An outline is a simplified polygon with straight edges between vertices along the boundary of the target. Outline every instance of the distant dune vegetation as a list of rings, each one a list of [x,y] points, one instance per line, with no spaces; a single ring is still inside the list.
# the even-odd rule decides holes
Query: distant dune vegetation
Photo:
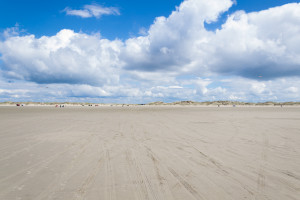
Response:
[[[160,106],[165,105],[182,105],[187,106],[185,105],[206,106],[228,106],[232,105],[249,106],[300,106],[300,102],[275,102],[271,101],[263,102],[257,102],[255,103],[251,102],[229,101],[207,101],[203,102],[185,101],[179,101],[175,102],[167,103],[160,101],[143,104],[133,104],[111,103],[93,103],[83,102],[85,103],[77,102],[14,102],[9,101],[5,102],[0,102],[0,105],[11,105],[32,106],[44,106],[42,105],[49,106],[61,105],[80,106],[126,106],[133,105],[131,106],[138,105],[150,105],[154,106],[156,105]]]

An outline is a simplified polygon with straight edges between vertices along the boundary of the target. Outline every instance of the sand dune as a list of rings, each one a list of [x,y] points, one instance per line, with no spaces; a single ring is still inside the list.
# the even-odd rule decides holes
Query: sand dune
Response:
[[[62,109],[51,107],[7,107],[1,106],[0,114],[0,199],[6,200],[23,199],[33,200],[58,199],[86,199],[91,200],[102,199],[119,200],[148,199],[162,200],[181,199],[270,199],[274,200],[299,199],[300,193],[300,108],[262,107],[258,108],[220,107],[175,107],[170,106],[158,107],[152,106],[130,107],[67,107]]]

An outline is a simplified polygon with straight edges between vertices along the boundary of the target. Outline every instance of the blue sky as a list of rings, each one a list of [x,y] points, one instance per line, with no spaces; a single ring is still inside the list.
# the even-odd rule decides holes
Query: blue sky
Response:
[[[141,1],[135,0],[124,1],[118,0],[95,1],[77,0],[54,0],[50,1],[30,0],[26,1],[18,0],[5,0],[1,2],[0,15],[1,19],[6,19],[1,24],[1,29],[5,29],[13,26],[17,23],[29,32],[37,36],[48,35],[53,35],[62,29],[71,29],[77,32],[81,31],[90,33],[93,32],[101,32],[105,38],[113,39],[116,38],[126,39],[132,35],[138,34],[139,29],[142,27],[147,27],[151,25],[156,16],[168,16],[175,7],[179,5],[182,2],[178,0],[166,0],[162,1],[154,0],[145,0]],[[108,7],[117,7],[120,11],[120,16],[104,16],[100,19],[94,18],[84,18],[68,16],[62,11],[67,7],[74,9],[79,9],[88,4],[96,4]]]
[[[166,101],[189,100],[202,101],[215,100],[266,101],[300,101],[300,60],[299,56],[300,32],[299,1],[249,0],[188,0],[184,1],[176,0],[148,0],[138,1],[104,0],[100,1],[72,0],[1,0],[0,5],[0,95],[0,101],[81,101],[143,103],[153,101]]]

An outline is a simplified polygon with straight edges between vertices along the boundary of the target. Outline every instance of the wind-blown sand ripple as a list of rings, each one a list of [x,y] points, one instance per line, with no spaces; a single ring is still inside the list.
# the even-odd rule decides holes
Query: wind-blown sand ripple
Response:
[[[1,106],[0,111],[0,199],[6,200],[19,199],[37,200],[44,199],[111,199],[129,200],[136,199],[271,199],[298,199],[300,195],[300,107],[292,107],[227,108],[205,107],[144,106],[128,107],[68,107],[64,108],[44,107],[9,107]]]

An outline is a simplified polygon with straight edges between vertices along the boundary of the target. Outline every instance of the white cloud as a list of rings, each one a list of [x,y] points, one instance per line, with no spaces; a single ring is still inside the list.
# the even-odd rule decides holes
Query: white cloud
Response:
[[[197,63],[199,68],[204,69],[206,66],[200,66],[198,61],[194,59],[205,54],[200,50],[197,47],[202,44],[206,44],[212,36],[212,33],[206,31],[204,27],[204,22],[211,22],[217,20],[218,16],[229,8],[233,3],[229,0],[200,1],[198,0],[191,0],[185,1],[167,18],[165,17],[157,17],[148,32],[147,36],[128,39],[125,43],[125,48],[120,57],[125,61],[127,69],[136,69],[146,71],[172,70],[181,72],[186,70],[186,68],[194,68]]]
[[[64,8],[66,9],[64,10],[68,16],[69,15],[78,16],[84,18],[89,18],[93,16],[90,12],[90,11],[85,9],[83,10],[73,10],[67,7],[68,8]]]
[[[96,5],[86,5],[85,4],[84,9],[89,11],[91,14],[97,18],[101,17],[103,15],[120,15],[119,9],[115,7],[105,7],[98,5],[94,4]]]
[[[213,82],[209,79],[205,79],[199,78],[198,79],[193,81],[196,86],[197,90],[197,93],[201,95],[203,95],[207,94],[208,90],[207,86]]]
[[[119,40],[111,41],[99,38],[96,36],[79,33],[75,33],[70,30],[62,30],[54,36],[37,38],[33,35],[18,37],[11,37],[0,43],[0,51],[2,55],[1,59],[4,63],[3,70],[8,77],[41,83],[75,83],[95,85],[102,85],[106,83],[113,84],[117,84],[119,80],[119,72],[121,65],[118,56],[122,44]]]
[[[104,7],[100,5],[94,4],[92,5],[85,5],[83,9],[77,10],[72,9],[68,7],[64,9],[64,12],[68,15],[78,16],[83,18],[87,18],[94,17],[99,18],[103,15],[120,15],[119,9],[115,7]]]
[[[23,29],[22,29],[18,23],[16,23],[14,27],[8,28],[3,31],[3,33],[0,33],[0,39],[6,39],[10,37],[17,36],[19,36],[20,33],[23,33],[27,31]]]
[[[231,15],[218,31],[212,32],[205,29],[204,25],[204,21],[208,23],[217,19],[218,15],[225,11],[232,5],[231,1],[223,0],[207,1],[189,0],[182,3],[178,9],[171,14],[168,18],[162,17],[158,17],[148,31],[148,35],[130,39],[125,42],[125,48],[121,53],[121,57],[125,62],[125,67],[130,70],[151,71],[173,71],[179,74],[186,73],[197,73],[205,76],[213,74],[236,75],[257,79],[259,78],[268,79],[279,77],[300,75],[300,8],[300,3],[295,3],[273,8],[259,12],[247,13],[243,11],[239,11]]]
[[[215,36],[212,41],[211,45],[215,48],[212,55],[215,59],[212,58],[211,69],[217,73],[232,74],[238,75],[251,78],[256,78],[261,75],[263,79],[269,79],[279,77],[300,75],[300,25],[300,3],[294,3],[258,12],[250,13],[239,12],[231,15],[221,29],[217,31]]]
[[[292,87],[294,86],[287,88],[286,91],[290,93],[298,93],[299,89],[296,87]]]
[[[184,87],[173,85],[175,86],[169,86],[170,89],[182,89]]]
[[[138,34],[139,32],[139,34],[144,36],[147,35],[147,31],[148,31],[145,27],[141,27],[139,30]]]
[[[72,88],[71,91],[71,96],[76,97],[104,97],[111,96],[111,94],[103,89],[104,88],[91,86],[89,85],[85,85],[85,84],[83,85],[79,85],[75,88]]]

